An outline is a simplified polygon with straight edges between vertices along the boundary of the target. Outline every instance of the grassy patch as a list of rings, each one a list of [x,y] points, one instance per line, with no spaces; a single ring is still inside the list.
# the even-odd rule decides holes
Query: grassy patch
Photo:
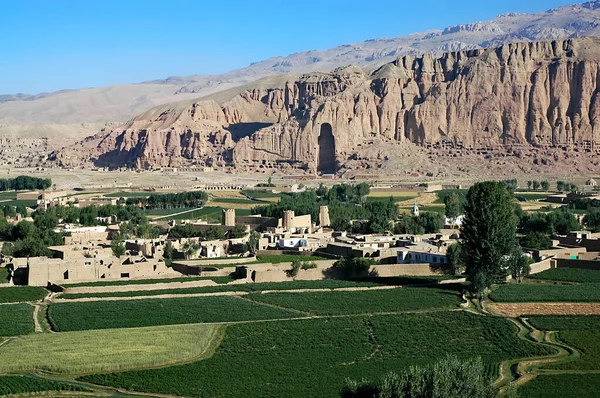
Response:
[[[590,283],[600,283],[600,271],[596,270],[591,270],[571,268],[554,268],[532,275],[528,278],[539,280],[543,280],[567,282]]]
[[[185,294],[208,293],[237,291],[240,292],[259,292],[269,290],[318,289],[329,289],[353,287],[369,287],[382,285],[381,283],[373,282],[333,280],[324,280],[320,281],[302,281],[280,282],[253,283],[232,285],[214,286],[174,289],[166,289],[146,291],[118,292],[96,293],[68,294],[61,295],[61,298],[68,299],[73,299],[95,297],[124,297],[147,296],[170,294]]]
[[[0,284],[8,283],[8,279],[9,273],[7,268],[5,267],[0,267]]]
[[[212,202],[221,203],[242,204],[261,204],[270,203],[270,202],[258,200],[259,199],[252,200],[244,198],[212,198],[211,200]]]
[[[15,286],[13,287],[6,287],[0,288],[0,303],[7,303],[26,302],[37,301],[42,299],[47,296],[48,292],[47,290],[41,287],[27,286]]]
[[[196,219],[200,219],[208,221],[217,222],[221,221],[222,212],[224,208],[216,206],[214,207],[209,206],[200,209],[196,209],[191,211],[169,217],[161,217],[164,218],[168,218],[174,220]],[[248,209],[236,209],[236,216],[250,216],[250,210]]]
[[[163,283],[184,282],[188,282],[202,280],[211,280],[221,284],[227,283],[233,281],[234,279],[228,276],[223,276],[221,277],[182,277],[176,278],[154,279],[126,280],[92,282],[88,282],[69,284],[63,284],[64,288],[81,287],[113,286],[132,285],[152,284]]]
[[[518,391],[521,397],[536,398],[571,398],[590,397],[597,396],[600,389],[600,375],[596,374],[557,374],[553,375],[546,374],[539,375],[534,379],[519,387]]]
[[[582,358],[576,361],[552,365],[548,366],[556,369],[569,370],[600,370],[600,316],[534,316],[529,319],[530,323],[535,327],[541,330],[552,331],[559,331],[558,335],[560,340],[579,349],[582,353]]]
[[[383,196],[367,196],[366,201],[369,202],[386,202],[390,200],[390,197],[394,203],[406,201],[415,198],[415,196],[395,196],[391,195],[387,197]]]
[[[303,261],[313,261],[328,260],[328,258],[317,256],[290,255],[286,254],[280,255],[276,255],[262,254],[257,256],[257,260],[262,263],[270,263],[275,264],[288,262],[292,262],[296,260]]]
[[[0,363],[0,372],[24,372],[43,371],[65,373],[78,373],[111,371],[169,364],[176,361],[197,359],[204,352],[215,333],[217,325],[176,325],[141,328],[82,331],[59,333],[39,333],[12,340],[0,347],[0,355],[11,360]]]
[[[98,329],[127,328],[166,325],[215,322],[226,322],[297,317],[298,313],[274,308],[234,297],[221,296],[223,297],[202,297],[120,301],[110,301],[57,303],[51,304],[49,308],[49,316],[52,327],[57,331],[72,331]]]
[[[28,304],[15,304],[13,305],[0,305],[0,336],[16,336],[26,334],[34,331],[33,316],[34,308]]]
[[[9,191],[7,192],[0,192],[0,200],[16,200],[17,194],[18,193],[13,191]]]
[[[282,194],[278,193],[274,193],[270,191],[264,190],[245,190],[240,192],[243,194],[251,198],[259,199],[272,198],[280,198]]]
[[[459,189],[455,190],[444,190],[436,191],[435,193],[437,194],[438,198],[434,203],[442,204],[444,203],[444,199],[445,197],[451,195],[449,194],[456,193],[459,197],[459,201],[461,204],[465,202],[466,202],[466,195],[468,191],[468,189]]]
[[[37,206],[37,201],[35,200],[8,200],[10,201],[5,201],[0,203],[0,205],[5,206],[5,205],[17,207],[17,206],[32,207]]]
[[[457,307],[458,303],[457,291],[429,288],[398,288],[389,290],[382,290],[347,292],[327,292],[295,293],[254,294],[246,297],[254,301],[307,312],[319,315],[355,314],[385,312],[424,310],[428,309]]]
[[[600,283],[588,283],[590,284],[572,285],[548,284],[508,284],[502,285],[496,290],[489,295],[491,299],[498,302],[600,302]]]
[[[14,376],[4,375],[0,377],[0,396],[31,393],[55,391],[70,391],[89,392],[90,390],[81,386],[69,383],[54,381],[32,376]]]
[[[443,352],[465,358],[481,356],[488,370],[488,378],[496,375],[498,363],[506,359],[545,354],[547,349],[516,338],[516,327],[505,319],[480,316],[464,312],[418,314],[302,320],[229,325],[223,342],[211,358],[186,365],[159,369],[95,375],[81,377],[83,381],[146,392],[195,397],[247,397],[250,390],[253,396],[270,397],[337,397],[345,379],[378,379],[391,370],[400,371],[412,365],[420,365],[435,362]]]
[[[158,209],[144,210],[144,213],[148,216],[166,216],[183,212],[188,212],[193,210],[196,208],[180,208],[176,209]]]
[[[528,201],[540,200],[545,199],[549,196],[549,193],[522,193],[516,192],[514,197],[521,197]]]

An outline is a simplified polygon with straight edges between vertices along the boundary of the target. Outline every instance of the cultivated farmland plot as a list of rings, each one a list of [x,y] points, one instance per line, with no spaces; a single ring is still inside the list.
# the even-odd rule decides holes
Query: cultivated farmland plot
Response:
[[[357,379],[365,378],[377,379],[390,370],[404,369],[410,365],[435,362],[443,352],[461,357],[481,356],[487,365],[489,378],[496,377],[498,363],[505,359],[547,354],[549,349],[517,338],[515,326],[502,318],[486,317],[459,311],[419,314],[344,317],[325,319],[311,319],[229,325],[222,343],[211,358],[186,365],[157,369],[85,376],[80,379],[89,382],[140,391],[193,397],[210,396],[247,397],[250,391],[262,397],[303,397],[308,396],[337,397],[346,377]]]
[[[68,383],[59,382],[30,376],[0,376],[0,396],[19,394],[54,391],[54,392],[61,391],[89,391],[88,389]]]
[[[12,304],[8,305],[0,305],[0,336],[14,336],[21,335],[33,332],[34,328],[33,317],[34,307],[28,304]]]

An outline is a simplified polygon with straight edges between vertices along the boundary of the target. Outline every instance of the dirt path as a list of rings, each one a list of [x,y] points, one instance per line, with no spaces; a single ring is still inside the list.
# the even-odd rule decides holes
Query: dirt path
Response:
[[[600,303],[557,303],[490,303],[486,304],[486,309],[493,314],[508,317],[518,317],[524,315],[600,315]]]
[[[38,304],[34,304],[33,318],[34,326],[35,326],[34,329],[36,333],[41,333],[44,331],[43,330],[39,322],[38,316],[39,316],[40,309],[40,305]]]

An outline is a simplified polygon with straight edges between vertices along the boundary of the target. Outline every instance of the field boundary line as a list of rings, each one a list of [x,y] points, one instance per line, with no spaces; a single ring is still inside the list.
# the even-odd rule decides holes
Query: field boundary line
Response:
[[[48,299],[53,303],[85,302],[104,301],[119,301],[151,299],[160,299],[202,297],[235,296],[243,296],[255,294],[299,293],[339,292],[370,291],[399,289],[406,287],[403,285],[393,285],[391,286],[355,287],[329,288],[303,289],[272,290],[256,291],[227,291],[217,292],[195,293],[184,293],[182,294],[172,293],[156,295],[135,296],[86,297],[71,299],[64,299],[59,297]]]

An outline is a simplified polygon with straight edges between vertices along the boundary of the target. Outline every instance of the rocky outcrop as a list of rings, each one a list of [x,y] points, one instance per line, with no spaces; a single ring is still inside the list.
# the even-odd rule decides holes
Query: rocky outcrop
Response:
[[[339,165],[367,154],[380,162],[381,154],[365,150],[373,145],[392,145],[407,141],[427,147],[444,147],[472,149],[522,147],[579,149],[593,151],[599,149],[600,119],[600,39],[587,38],[552,41],[509,44],[493,49],[449,52],[436,59],[433,55],[401,57],[370,74],[357,67],[340,68],[330,73],[312,73],[277,88],[247,90],[221,106],[214,101],[188,102],[169,107],[156,108],[137,117],[118,129],[91,139],[77,147],[77,151],[103,165],[149,167],[195,163],[255,167],[267,164],[291,165],[328,172],[320,166],[331,163],[325,160],[334,156]],[[72,148],[55,154],[54,158],[65,165],[79,158]]]

